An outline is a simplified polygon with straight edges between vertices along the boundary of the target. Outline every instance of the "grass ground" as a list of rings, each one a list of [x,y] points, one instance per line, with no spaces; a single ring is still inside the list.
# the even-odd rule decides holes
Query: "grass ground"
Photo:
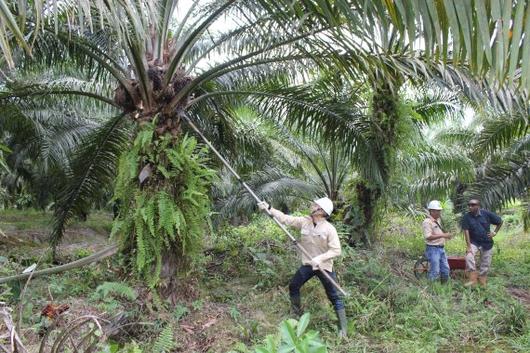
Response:
[[[523,233],[519,222],[514,222],[499,233],[488,288],[465,289],[459,277],[446,286],[416,280],[411,272],[414,261],[423,251],[423,242],[418,231],[418,221],[396,215],[386,219],[380,242],[371,250],[343,248],[344,254],[336,265],[340,282],[351,295],[345,300],[349,319],[349,339],[341,341],[336,339],[335,317],[318,280],[310,280],[302,290],[304,310],[311,314],[310,329],[317,330],[331,352],[530,352],[530,235]],[[283,236],[269,220],[259,217],[248,226],[227,228],[206,241],[204,256],[197,259],[196,266],[190,280],[182,284],[179,303],[172,304],[161,301],[139,285],[120,256],[72,272],[31,280],[23,300],[23,335],[29,346],[36,347],[43,324],[39,312],[47,303],[70,304],[70,309],[65,315],[65,320],[89,313],[101,315],[107,318],[124,317],[132,325],[110,338],[118,344],[131,346],[131,342],[136,341],[140,352],[152,352],[165,327],[174,333],[174,352],[254,352],[256,345],[263,343],[266,335],[277,332],[280,322],[290,317],[287,284],[298,265],[298,260]],[[0,227],[8,236],[31,240],[19,246],[0,242],[0,276],[19,272],[33,261],[42,259],[43,244],[36,238],[45,237],[49,216],[35,211],[8,211],[0,214]],[[64,255],[69,259],[85,256],[93,250],[82,237],[92,233],[91,241],[100,241],[108,232],[111,218],[104,214],[95,214],[85,223],[77,223],[69,230]],[[24,283],[0,284],[0,299],[16,307]],[[459,235],[448,244],[448,254],[463,254],[463,240]],[[105,351],[114,352],[117,345],[108,345]],[[42,267],[51,266],[44,259]]]

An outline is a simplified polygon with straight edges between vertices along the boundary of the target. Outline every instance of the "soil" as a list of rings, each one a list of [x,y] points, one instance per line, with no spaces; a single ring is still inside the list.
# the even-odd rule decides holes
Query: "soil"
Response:
[[[179,322],[179,330],[175,330],[175,338],[179,346],[176,352],[200,352],[217,351],[223,347],[229,347],[240,339],[225,329],[226,325],[235,325],[229,314],[229,307],[227,304],[215,303],[205,303],[203,308],[188,315]]]

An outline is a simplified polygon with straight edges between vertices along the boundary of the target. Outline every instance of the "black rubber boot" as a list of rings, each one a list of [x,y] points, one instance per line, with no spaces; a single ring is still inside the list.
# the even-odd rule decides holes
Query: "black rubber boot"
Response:
[[[291,309],[294,315],[299,316],[303,315],[303,311],[301,307],[301,300],[300,296],[290,296],[291,305]]]
[[[347,321],[345,309],[344,308],[342,309],[336,310],[337,318],[338,316],[339,330],[339,337],[344,338],[348,337],[347,336]]]
[[[442,277],[440,278],[441,284],[447,284],[449,279],[448,277]]]

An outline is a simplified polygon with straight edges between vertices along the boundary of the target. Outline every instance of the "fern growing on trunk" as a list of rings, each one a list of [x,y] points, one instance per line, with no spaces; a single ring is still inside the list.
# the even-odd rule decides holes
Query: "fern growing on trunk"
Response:
[[[210,203],[208,192],[216,173],[207,166],[207,148],[197,144],[195,138],[183,135],[176,138],[169,134],[159,135],[155,133],[156,117],[153,122],[142,126],[130,150],[121,156],[116,184],[115,199],[120,200],[121,209],[113,227],[112,236],[117,237],[124,249],[131,249],[138,274],[153,288],[159,285],[170,287],[174,283],[177,272],[187,269],[193,257],[201,247],[203,234],[209,222]]]

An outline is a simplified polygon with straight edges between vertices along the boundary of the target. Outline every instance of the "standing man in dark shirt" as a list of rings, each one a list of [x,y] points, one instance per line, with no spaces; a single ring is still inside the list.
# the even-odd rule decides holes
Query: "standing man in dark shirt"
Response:
[[[477,284],[477,280],[481,285],[485,286],[487,281],[487,275],[491,264],[492,256],[493,238],[497,233],[501,227],[502,223],[502,219],[494,213],[480,208],[480,202],[476,199],[471,199],[468,203],[469,212],[465,214],[462,220],[462,228],[464,232],[467,245],[466,256],[466,269],[468,272],[469,281],[464,286],[473,286]],[[477,272],[475,262],[475,254],[480,251],[481,255],[480,272]],[[490,229],[491,224],[496,225],[495,229],[492,233]]]

